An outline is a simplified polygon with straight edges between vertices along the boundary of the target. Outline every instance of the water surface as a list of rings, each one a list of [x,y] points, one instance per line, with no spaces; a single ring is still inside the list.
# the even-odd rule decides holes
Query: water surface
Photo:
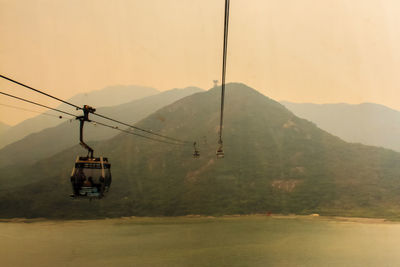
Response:
[[[250,216],[246,217],[212,218],[138,218],[86,221],[71,221],[61,222],[49,221],[29,223],[0,223],[0,266],[6,266],[217,266],[400,266],[400,224],[388,223],[370,223],[348,222],[318,218],[275,218],[264,216]]]

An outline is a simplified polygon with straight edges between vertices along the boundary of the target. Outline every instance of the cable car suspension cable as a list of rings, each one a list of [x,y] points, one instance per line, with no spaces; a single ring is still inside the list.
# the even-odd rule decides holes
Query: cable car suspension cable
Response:
[[[27,85],[12,79],[0,74],[0,78],[7,80],[24,87],[36,92],[42,94],[46,96],[54,99],[71,106],[75,107],[77,110],[82,109],[82,108],[76,105],[69,102],[56,97],[46,93],[40,90],[39,90]]]
[[[19,97],[9,94],[2,92],[0,92],[0,94],[17,99],[21,101],[23,101],[29,103],[46,108],[52,110],[65,114],[71,116],[75,117],[77,116],[73,114],[59,109],[54,108],[32,101]]]
[[[175,143],[157,139],[147,136],[132,132],[127,130],[121,129],[116,126],[111,126],[97,121],[91,120],[90,121],[99,125],[103,126],[117,130],[134,135],[150,140],[151,140],[163,143],[175,145],[185,145],[181,143]],[[71,116],[75,118],[79,117],[75,115],[64,111],[59,109],[54,108],[32,101],[19,97],[9,94],[2,92],[0,92],[0,94],[10,97],[32,104],[49,109],[55,111]]]
[[[129,127],[134,129],[138,130],[154,135],[167,139],[184,144],[191,144],[192,142],[187,141],[174,138],[156,133],[149,130],[143,129],[139,127],[128,124],[114,119],[108,117],[97,113],[93,113],[93,114],[98,116],[99,117],[115,122]]]
[[[229,12],[230,0],[225,0],[225,5],[224,26],[224,31],[223,50],[223,54],[222,75],[221,96],[221,101],[220,120],[219,139],[218,141],[219,147],[217,151],[217,156],[222,157],[223,157],[224,153],[223,152],[223,141],[222,136],[223,130],[224,108],[225,85],[226,69],[227,50],[228,36],[229,16]]]
[[[93,122],[99,125],[123,132],[134,135],[147,139],[159,142],[168,144],[177,145],[183,146],[185,144],[179,143],[175,143],[162,140],[153,138],[148,136],[140,135],[142,134],[135,133],[131,131],[118,128],[117,126],[113,126],[109,125],[99,122],[91,120]]]
[[[40,111],[32,110],[28,109],[6,104],[0,103],[0,106],[2,106],[15,109],[29,112],[36,113],[41,114],[39,115],[44,115],[54,117],[61,118],[59,117],[63,118],[63,117],[58,115],[47,113],[42,112]],[[67,119],[66,117],[65,119]]]
[[[190,144],[193,142],[186,141],[160,134],[154,132],[150,130],[148,130],[135,126],[131,125],[103,115],[97,113],[91,112],[93,114],[105,119],[121,124],[140,131],[167,139],[177,142]],[[39,90],[27,85],[0,74],[0,78],[10,81],[14,83],[22,86],[39,93],[47,96],[56,100],[74,107],[78,110],[82,110],[85,109],[74,104],[56,97]]]

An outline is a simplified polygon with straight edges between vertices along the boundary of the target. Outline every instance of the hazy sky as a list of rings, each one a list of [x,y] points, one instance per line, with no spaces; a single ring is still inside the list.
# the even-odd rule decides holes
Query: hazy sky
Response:
[[[194,85],[207,89],[212,86],[212,80],[220,79],[221,67],[224,0],[0,0],[0,73],[14,78],[63,98],[68,98],[78,93],[100,89],[109,85],[128,84],[151,86],[161,90]],[[227,67],[227,80],[246,83],[273,99],[317,103],[346,102],[350,103],[371,102],[380,103],[400,110],[400,1],[396,0],[231,0],[229,48]],[[1,90],[56,106],[57,103],[46,100],[4,81],[0,81]],[[0,121],[13,124],[35,114],[24,112],[14,112],[10,115],[10,109],[0,106]],[[0,104],[20,104],[0,95]]]

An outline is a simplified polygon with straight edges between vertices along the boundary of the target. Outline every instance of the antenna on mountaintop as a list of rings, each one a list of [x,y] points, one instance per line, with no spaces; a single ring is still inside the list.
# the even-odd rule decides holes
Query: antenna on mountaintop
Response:
[[[214,88],[218,86],[218,80],[213,80],[214,86]]]

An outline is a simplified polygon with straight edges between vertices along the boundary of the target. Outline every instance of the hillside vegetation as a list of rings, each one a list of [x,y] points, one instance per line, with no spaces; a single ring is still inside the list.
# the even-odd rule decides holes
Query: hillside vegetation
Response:
[[[242,84],[228,84],[226,94],[224,136],[225,158],[217,160],[215,155],[219,118],[220,87],[186,97],[157,111],[141,121],[137,125],[164,134],[191,141],[196,139],[200,144],[201,157],[193,160],[191,145],[183,147],[147,141],[130,135],[120,134],[107,141],[93,144],[97,155],[107,156],[112,163],[113,181],[111,190],[105,199],[97,201],[70,200],[68,196],[70,192],[69,176],[76,155],[86,153],[77,146],[38,163],[31,167],[5,170],[0,182],[4,185],[0,191],[0,217],[92,218],[122,216],[148,216],[198,214],[209,214],[213,215],[261,213],[265,212],[284,213],[367,216],[373,217],[396,217],[399,211],[400,167],[400,154],[390,150],[357,144],[350,144],[316,127],[313,123],[295,116],[283,106]]]

